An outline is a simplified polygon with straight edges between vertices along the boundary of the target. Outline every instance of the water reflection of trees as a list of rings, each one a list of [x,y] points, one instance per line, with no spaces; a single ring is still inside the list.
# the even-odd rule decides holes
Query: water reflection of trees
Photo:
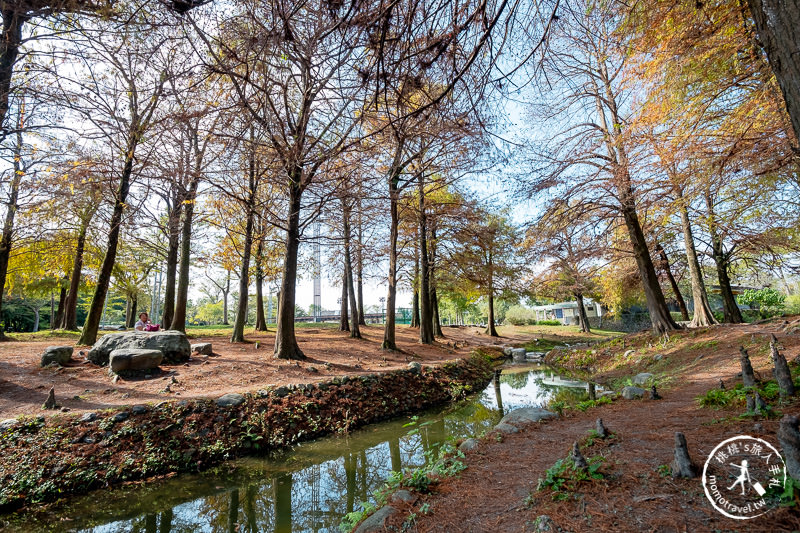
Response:
[[[382,486],[390,472],[419,466],[452,436],[469,436],[482,434],[496,424],[502,414],[495,406],[501,383],[505,384],[505,391],[523,389],[531,396],[553,393],[539,382],[534,388],[530,372],[503,374],[485,391],[492,401],[483,401],[487,396],[455,406],[444,412],[422,415],[410,427],[401,427],[408,419],[369,427],[352,435],[303,444],[275,460],[253,461],[243,466],[244,474],[236,478],[239,482],[208,477],[204,490],[213,491],[216,482],[226,486],[226,490],[178,505],[168,512],[143,515],[133,520],[122,521],[106,526],[103,530],[130,531],[156,533],[200,531],[249,533],[260,532],[286,533],[302,531],[335,531],[345,514],[359,509],[360,503],[371,499],[373,492]],[[179,489],[191,491],[196,485],[178,485]],[[568,388],[555,394],[574,394]]]
[[[531,372],[515,372],[513,373],[505,373],[501,375],[501,382],[507,384],[514,389],[521,389],[527,386],[530,375],[531,377]]]

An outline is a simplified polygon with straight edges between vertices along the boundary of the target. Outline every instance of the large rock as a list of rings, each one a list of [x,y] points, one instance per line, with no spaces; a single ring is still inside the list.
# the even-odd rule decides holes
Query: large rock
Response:
[[[160,350],[146,349],[121,348],[113,350],[110,354],[109,366],[111,371],[115,373],[122,373],[130,371],[139,371],[157,368],[161,363],[163,359],[163,354]]]
[[[220,397],[216,400],[216,404],[221,407],[234,407],[242,404],[245,400],[244,396],[240,394],[236,393],[229,393]]]
[[[653,378],[653,373],[640,373],[634,376],[632,380],[635,385],[643,385]]]
[[[41,366],[43,367],[54,363],[62,366],[67,364],[70,360],[73,353],[73,346],[52,346],[47,348],[46,348],[41,357]]]
[[[538,422],[545,419],[553,418],[557,418],[558,414],[540,408],[532,407],[527,407],[513,410],[507,414],[501,419],[500,424],[508,424],[516,426],[528,423]]]
[[[397,511],[395,508],[389,505],[385,505],[379,509],[362,522],[360,526],[355,531],[355,533],[376,533],[385,531],[384,522]]]
[[[642,398],[646,392],[643,388],[631,386],[627,386],[623,388],[621,395],[624,399],[628,400],[632,400],[638,398]]]
[[[512,356],[514,361],[517,362],[524,362],[526,357],[526,350],[523,348],[513,348],[512,351]]]
[[[201,355],[213,355],[212,343],[199,343],[191,345],[191,352]]]
[[[178,331],[169,330],[156,332],[144,332],[136,331],[105,335],[97,341],[87,355],[87,359],[98,365],[108,365],[110,353],[117,349],[144,349],[161,351],[164,361],[168,363],[178,363],[188,360],[191,354],[191,348],[186,335]]]

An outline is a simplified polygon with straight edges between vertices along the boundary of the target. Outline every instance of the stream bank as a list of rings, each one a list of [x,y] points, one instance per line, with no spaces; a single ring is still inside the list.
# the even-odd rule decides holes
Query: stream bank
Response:
[[[241,395],[235,394],[216,399],[202,399],[126,407],[121,410],[106,410],[90,416],[61,415],[50,417],[22,417],[16,425],[0,433],[0,510],[6,512],[31,504],[43,503],[96,489],[183,473],[199,472],[236,457],[261,455],[328,434],[343,433],[368,424],[447,403],[483,389],[493,376],[493,365],[499,354],[476,351],[469,359],[426,368],[412,362],[409,369],[356,377],[335,378],[329,382],[281,387]]]

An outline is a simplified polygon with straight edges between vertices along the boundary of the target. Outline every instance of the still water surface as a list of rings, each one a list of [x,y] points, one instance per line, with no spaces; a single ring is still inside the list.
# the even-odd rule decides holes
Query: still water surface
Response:
[[[106,492],[98,491],[75,500],[56,514],[45,517],[27,517],[12,521],[11,531],[62,531],[166,533],[177,532],[251,533],[256,532],[336,532],[345,514],[360,509],[360,502],[369,501],[391,472],[424,465],[425,453],[448,440],[479,435],[496,424],[505,412],[522,407],[545,406],[554,394],[586,394],[572,382],[562,382],[543,366],[507,365],[493,382],[481,393],[463,402],[423,413],[413,425],[408,417],[372,425],[346,436],[329,437],[302,444],[272,457],[237,461],[235,471],[208,472],[198,475],[184,475],[169,481],[135,489],[120,489]]]

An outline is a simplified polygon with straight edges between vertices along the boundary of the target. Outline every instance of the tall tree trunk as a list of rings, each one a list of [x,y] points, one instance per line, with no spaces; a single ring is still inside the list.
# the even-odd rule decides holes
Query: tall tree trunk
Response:
[[[65,303],[65,309],[62,324],[63,329],[74,331],[78,329],[77,324],[77,308],[81,275],[85,244],[88,229],[91,219],[96,211],[96,206],[85,209],[78,235],[69,289]]]
[[[493,289],[490,288],[490,291],[488,297],[488,322],[487,327],[485,333],[493,337],[500,337],[496,330],[495,325],[494,300]]]
[[[622,212],[626,225],[645,294],[647,306],[650,316],[653,332],[660,335],[680,328],[672,318],[667,306],[644,236],[633,202],[631,193],[631,199],[623,202]]]
[[[414,242],[414,271],[412,284],[413,288],[413,293],[411,317],[410,328],[418,328],[420,324],[419,307],[420,270],[419,268],[420,258],[419,254],[418,241]]]
[[[292,359],[301,360],[306,358],[297,343],[295,332],[294,314],[296,291],[297,265],[297,257],[300,240],[300,215],[302,191],[301,185],[302,169],[296,168],[291,176],[287,223],[287,230],[282,282],[278,309],[277,328],[275,340],[275,356],[280,359]]]
[[[712,256],[715,262],[723,304],[723,320],[727,323],[741,323],[744,321],[735,299],[732,289],[728,269],[729,260],[727,255],[724,251],[720,237],[715,233],[711,234],[712,252]]]
[[[60,328],[63,322],[64,312],[64,307],[66,299],[67,289],[66,284],[68,280],[65,276],[62,280],[60,289],[59,294],[59,298],[57,310],[54,319],[51,323],[51,329],[56,329]]]
[[[678,192],[681,202],[679,209],[684,239],[684,244],[686,252],[692,290],[693,308],[693,315],[689,327],[703,327],[719,323],[714,316],[709,303],[701,269],[696,251],[687,207],[683,202],[682,192]]]
[[[200,177],[196,175],[190,180],[189,187],[183,199],[183,224],[181,234],[181,251],[174,313],[169,329],[185,332],[186,317],[188,301],[189,277],[191,249],[191,234],[194,209]]]
[[[14,67],[17,60],[22,40],[22,29],[24,25],[30,18],[21,12],[24,8],[13,5],[19,2],[3,2],[2,7],[3,30],[0,39],[0,129],[4,136],[7,131],[6,124],[6,118],[8,113]]]
[[[444,335],[441,326],[441,321],[439,311],[438,299],[436,289],[436,287],[432,287],[431,292],[431,296],[433,312],[433,327],[435,336],[440,337],[444,337]]]
[[[656,245],[656,251],[659,255],[662,270],[663,270],[667,277],[676,299],[683,321],[689,321],[689,316],[687,306],[676,281],[671,271],[669,259],[665,251],[659,242]]]
[[[578,307],[579,325],[582,332],[587,333],[591,333],[591,330],[588,317],[585,308],[583,294],[579,292],[574,294],[575,300]]]
[[[347,273],[345,261],[344,260],[342,266],[343,268],[341,285],[342,283],[342,290],[340,300],[340,322],[339,331],[350,331],[348,307],[348,290]]]
[[[259,226],[259,235],[256,253],[255,263],[256,273],[255,277],[256,287],[256,320],[255,329],[258,331],[267,331],[267,325],[264,312],[263,295],[263,225],[260,221]]]
[[[354,284],[351,251],[351,229],[350,224],[351,210],[346,197],[343,201],[343,221],[344,245],[345,267],[345,279],[348,290],[349,297],[351,318],[350,335],[351,338],[362,338],[359,325],[359,314],[357,301]]]
[[[91,345],[95,343],[103,312],[113,267],[115,263],[123,213],[130,187],[130,183],[133,167],[135,150],[138,144],[138,135],[133,135],[127,146],[125,161],[120,179],[110,223],[107,248],[97,280],[97,284],[82,332],[77,344],[82,345]]]
[[[6,205],[6,215],[0,240],[0,317],[2,317],[2,304],[10,257],[14,230],[14,220],[18,207],[17,203],[18,201],[21,178],[24,173],[21,161],[22,134],[18,131],[13,168],[14,172],[9,185],[9,196]],[[0,328],[0,340],[4,340],[4,328]]]
[[[384,336],[381,349],[388,350],[397,350],[395,333],[396,317],[396,285],[397,263],[397,250],[399,215],[398,209],[399,197],[399,182],[401,171],[397,163],[402,149],[402,145],[398,150],[389,179],[390,217],[389,267],[388,276],[388,290],[386,302],[386,312]]]
[[[431,228],[430,251],[430,284],[431,304],[433,312],[433,325],[434,335],[437,337],[444,337],[444,335],[441,327],[441,323],[436,285],[435,267],[436,263],[436,228],[434,223]]]
[[[246,222],[239,281],[239,296],[237,304],[237,310],[234,322],[233,331],[231,337],[231,342],[244,342],[244,328],[247,320],[248,300],[249,274],[249,267],[253,237],[255,192],[255,185],[254,168],[251,172],[250,187],[250,195],[247,206]]]
[[[728,271],[730,256],[725,252],[722,240],[717,227],[711,194],[707,191],[705,195],[705,200],[708,212],[708,229],[711,242],[711,247],[712,257],[715,263],[720,289],[721,296],[723,301],[723,321],[727,323],[741,323],[744,321],[733,294]]]
[[[138,317],[138,294],[133,294],[131,298],[131,314],[126,325],[129,329],[134,327]]]
[[[415,328],[419,327],[419,301],[418,280],[418,276],[414,276],[414,290],[412,300],[411,318],[409,327]]]
[[[417,177],[418,193],[419,199],[419,245],[420,267],[420,338],[419,342],[422,344],[432,344],[434,340],[433,323],[433,313],[431,308],[430,285],[430,269],[429,264],[427,233],[428,235],[424,183],[424,176],[421,171]]]
[[[672,318],[667,306],[638,217],[635,198],[630,176],[630,165],[622,129],[624,120],[620,118],[615,93],[608,71],[605,57],[597,56],[597,73],[602,81],[603,89],[602,95],[593,78],[592,83],[595,90],[595,101],[601,123],[606,134],[604,140],[614,172],[613,180],[620,203],[620,211],[624,219],[644,291],[653,331],[660,335],[680,328]],[[606,121],[606,110],[610,113],[611,125]]]
[[[357,239],[356,258],[356,287],[358,311],[358,325],[366,325],[365,318],[363,295],[363,234],[362,213],[361,198],[359,197],[357,201],[357,224],[356,235]]]
[[[760,43],[763,47],[781,89],[794,131],[796,139],[800,139],[800,59],[800,14],[800,5],[796,1],[774,0],[747,0],[754,19]]]
[[[167,237],[168,247],[166,261],[166,272],[164,302],[164,307],[162,317],[162,322],[165,326],[171,324],[174,314],[177,270],[181,231],[181,219],[182,205],[180,193],[176,191],[171,200],[172,205],[168,212],[167,233]]]
[[[223,291],[223,325],[229,325],[228,314],[228,307],[230,290],[231,276],[231,270],[226,270],[227,274],[226,279],[226,287]]]

